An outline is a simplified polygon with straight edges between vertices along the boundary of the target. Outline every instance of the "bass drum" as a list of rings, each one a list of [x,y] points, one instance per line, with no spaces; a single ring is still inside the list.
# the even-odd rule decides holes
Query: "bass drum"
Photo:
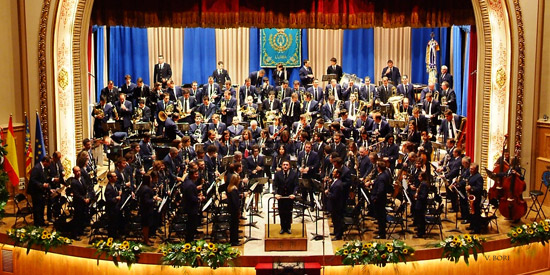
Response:
[[[352,80],[354,81],[355,85],[359,85],[359,83],[363,80],[354,74],[344,73],[339,83],[341,87],[347,87],[347,84]]]

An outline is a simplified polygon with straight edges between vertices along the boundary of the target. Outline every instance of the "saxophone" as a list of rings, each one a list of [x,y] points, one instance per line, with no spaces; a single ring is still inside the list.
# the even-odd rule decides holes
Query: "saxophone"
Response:
[[[469,191],[467,191],[469,206],[469,212],[471,215],[475,214],[475,210],[474,206],[475,200],[476,199],[474,195]],[[469,177],[467,181],[468,183],[469,181]]]
[[[113,110],[115,118],[115,120],[119,120],[119,116],[116,106],[114,106]]]

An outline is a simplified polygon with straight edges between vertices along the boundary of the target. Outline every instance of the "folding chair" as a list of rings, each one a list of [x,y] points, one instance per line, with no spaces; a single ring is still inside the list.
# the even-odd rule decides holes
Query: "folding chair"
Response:
[[[20,193],[16,195],[15,194],[14,200],[15,208],[16,206],[15,221],[15,222],[13,226],[15,229],[17,224],[18,219],[22,218],[25,223],[25,225],[28,225],[28,220],[27,222],[26,217],[30,215],[32,218],[32,207],[25,194],[21,193]]]
[[[344,235],[344,239],[346,239],[350,234],[351,236],[351,231],[354,227],[356,229],[360,239],[362,240],[362,230],[361,228],[362,220],[360,216],[362,209],[361,205],[358,205],[353,208],[351,215],[345,215],[343,220],[346,231]]]
[[[531,190],[529,193],[532,200],[532,203],[527,212],[525,216],[527,218],[531,211],[536,212],[537,214],[534,220],[537,220],[539,216],[545,217],[543,218],[546,219],[546,216],[542,208],[542,204],[543,204],[548,193],[548,191],[550,184],[550,171],[545,171],[542,176],[541,182],[540,186],[538,190]],[[543,186],[543,184],[546,188],[544,192],[542,191]],[[543,196],[542,200],[538,201],[540,196]],[[547,168],[550,169],[550,167]]]
[[[388,215],[387,213],[386,219],[388,226],[388,237],[390,240],[393,233],[394,233],[398,225],[399,226],[401,227],[401,232],[404,232],[404,224],[405,218],[403,217],[404,215],[405,209],[408,205],[405,203],[401,203],[401,205],[397,208],[393,214],[389,213]],[[405,237],[404,233],[402,237]]]
[[[441,220],[441,215],[443,211],[443,203],[440,203],[433,214],[427,214],[425,218],[426,224],[426,230],[427,234],[430,234],[432,229],[436,226],[438,226],[440,231],[440,237],[442,241],[443,239],[442,227]]]

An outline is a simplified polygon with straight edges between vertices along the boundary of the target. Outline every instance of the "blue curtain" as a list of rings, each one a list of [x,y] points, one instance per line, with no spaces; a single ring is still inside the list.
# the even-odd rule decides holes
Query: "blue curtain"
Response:
[[[374,29],[370,28],[368,29],[344,30],[343,41],[343,48],[342,65],[344,72],[356,74],[359,77],[363,78],[366,76],[370,76],[374,83],[375,78],[374,73]]]
[[[431,38],[431,31],[435,34],[434,38],[439,44],[440,50],[437,54],[437,63],[438,73],[442,64],[449,64],[449,53],[447,28],[412,28],[411,47],[412,68],[411,79],[413,83],[428,83],[429,74],[426,70],[426,64],[425,60],[426,56],[426,47]]]
[[[249,71],[251,72],[260,70],[260,29],[254,28],[250,28],[250,42],[249,49],[250,53],[249,62]],[[308,59],[308,54],[307,29],[301,29],[301,51],[302,59]],[[290,83],[290,87],[292,87],[292,82],[295,80],[299,80],[299,72],[300,67],[294,68],[287,68],[288,78]],[[263,68],[266,72],[271,84],[274,85],[274,81],[272,75],[276,68]],[[244,83],[244,80],[240,80],[240,84]]]
[[[105,85],[104,73],[105,69],[104,59],[105,55],[104,47],[105,43],[104,36],[105,30],[105,26],[93,26],[92,31],[95,36],[95,43],[96,41],[95,50],[96,50],[95,55],[95,72],[94,72],[96,88],[96,98],[99,103],[99,100],[101,89],[103,89]]]
[[[211,28],[184,28],[184,35],[183,64],[182,73],[182,83],[191,83],[192,81],[196,81],[200,84],[207,83],[209,77],[216,68],[216,50],[215,29]]]
[[[147,28],[136,28],[117,26],[109,28],[109,78],[115,82],[115,85],[122,85],[125,81],[124,76],[129,73],[132,77],[134,83],[138,77],[142,77],[145,83],[150,83],[149,74],[149,62],[148,47]]]
[[[461,115],[467,116],[468,95],[469,75],[470,46],[470,32],[471,26],[462,26],[461,29],[465,34],[465,45],[464,63],[462,93],[461,100],[462,98],[462,109],[459,105],[457,112]],[[458,97],[458,91],[457,94]]]
[[[452,32],[453,54],[452,52],[453,60],[453,67],[449,68],[452,75],[453,73],[454,81],[453,88],[457,96],[457,113],[461,114],[462,108],[462,79],[463,69],[462,71],[463,63],[463,52],[462,35],[461,30],[459,26],[452,26]]]

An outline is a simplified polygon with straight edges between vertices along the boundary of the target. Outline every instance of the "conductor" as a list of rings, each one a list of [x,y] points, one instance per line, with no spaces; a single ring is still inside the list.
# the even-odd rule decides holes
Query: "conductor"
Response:
[[[281,224],[280,234],[286,233],[291,234],[292,212],[293,208],[293,204],[297,190],[298,186],[297,184],[298,180],[298,176],[297,172],[290,169],[290,161],[286,159],[282,164],[282,170],[277,172],[276,173],[274,179],[274,185],[276,189],[276,193],[275,197],[278,201],[278,205]]]

